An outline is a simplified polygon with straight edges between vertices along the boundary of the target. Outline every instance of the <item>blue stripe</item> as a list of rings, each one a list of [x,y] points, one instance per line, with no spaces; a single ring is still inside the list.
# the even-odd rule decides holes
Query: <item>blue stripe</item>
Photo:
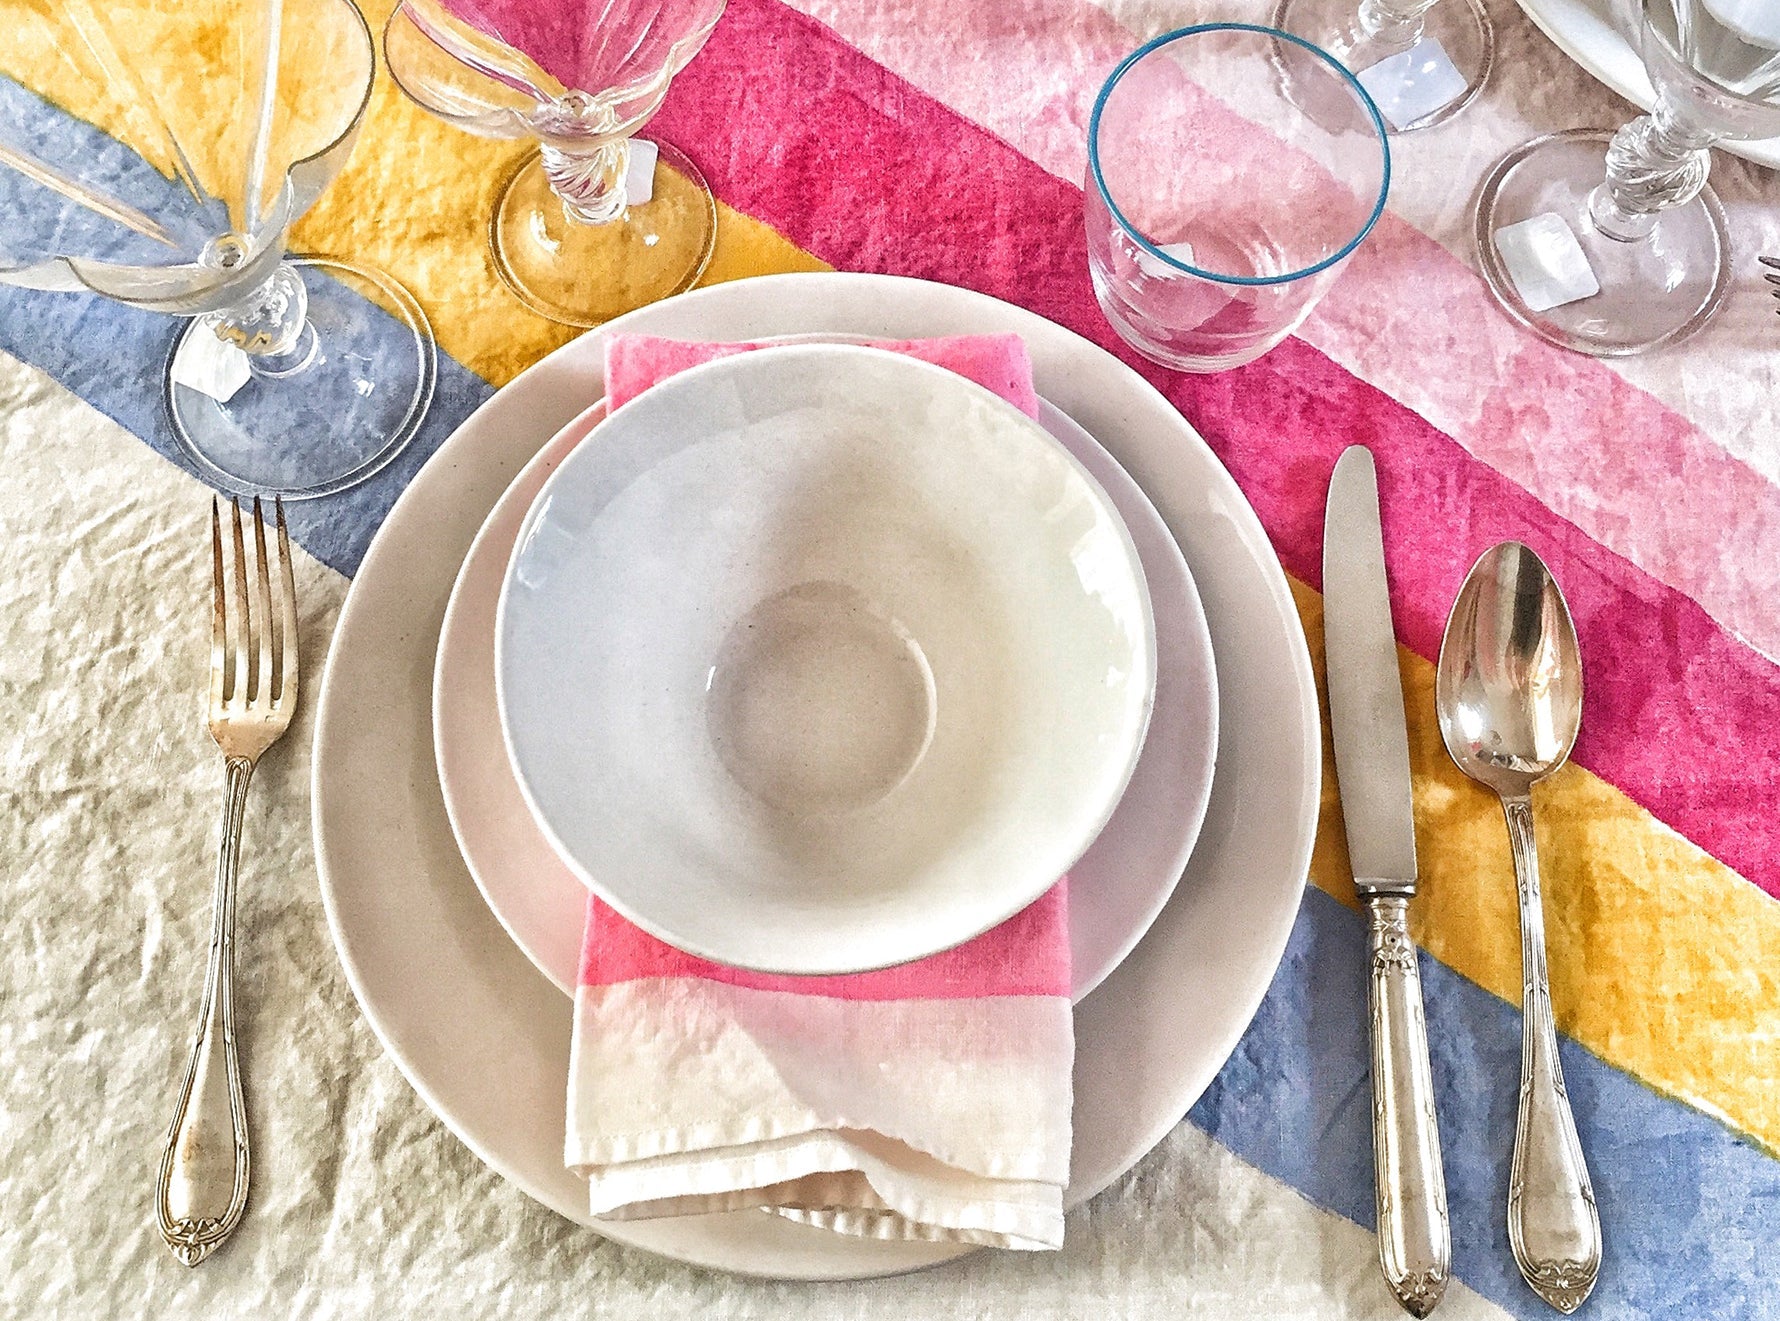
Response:
[[[1562,1058],[1599,1197],[1607,1248],[1601,1283],[1582,1315],[1599,1317],[1780,1318],[1770,1257],[1780,1243],[1780,1165],[1733,1132],[1565,1041]],[[1221,1143],[1325,1208],[1370,1228],[1373,1220],[1363,930],[1358,916],[1315,889],[1305,902],[1278,977],[1239,1049],[1189,1118]],[[1422,965],[1445,1151],[1457,1277],[1515,1314],[1544,1321],[1554,1314],[1518,1279],[1505,1238],[1506,1190],[1519,1068],[1519,1011],[1426,957]],[[176,326],[171,320],[86,296],[38,294],[0,286],[0,350],[34,365],[178,463],[176,447],[161,411],[159,374]],[[356,492],[291,507],[292,534],[316,557],[351,576],[391,504],[421,463],[492,390],[487,383],[449,359],[441,359],[438,393],[421,435],[402,459]],[[16,116],[14,131],[97,155],[133,202],[154,214],[179,205],[177,188],[98,132],[0,81],[0,109]],[[0,172],[0,196],[41,215],[44,209]]]
[[[1780,1163],[1724,1125],[1651,1089],[1567,1039],[1560,1042],[1562,1065],[1595,1186],[1606,1247],[1600,1282],[1581,1316],[1723,1319],[1780,1317],[1775,1253],[1780,1250]],[[1304,1193],[1311,1201],[1370,1228],[1374,1223],[1364,926],[1360,915],[1314,888],[1308,893],[1283,964],[1252,1027],[1189,1119],[1244,1159]],[[1424,954],[1421,965],[1453,1231],[1455,1276],[1517,1316],[1548,1321],[1555,1313],[1521,1281],[1506,1239],[1506,1200],[1520,1068],[1520,1015],[1517,1009]]]

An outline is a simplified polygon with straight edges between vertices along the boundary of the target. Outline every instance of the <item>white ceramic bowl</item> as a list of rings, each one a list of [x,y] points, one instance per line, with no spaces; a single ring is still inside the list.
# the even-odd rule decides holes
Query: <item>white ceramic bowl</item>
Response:
[[[1155,641],[1148,596],[1134,545],[1103,491],[1047,431],[993,394],[941,368],[864,347],[802,344],[726,358],[674,377],[613,414],[555,471],[526,519],[503,586],[496,628],[496,675],[503,730],[524,797],[562,857],[612,906],[667,942],[725,964],[786,973],[841,973],[908,961],[957,944],[1017,912],[1067,870],[1105,824],[1134,767],[1154,697]]]

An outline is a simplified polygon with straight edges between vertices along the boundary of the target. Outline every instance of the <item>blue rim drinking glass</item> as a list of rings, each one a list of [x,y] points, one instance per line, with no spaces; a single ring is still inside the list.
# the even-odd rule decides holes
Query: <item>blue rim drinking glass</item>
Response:
[[[1391,174],[1386,128],[1377,108],[1353,75],[1329,54],[1291,34],[1250,24],[1205,24],[1166,33],[1138,49],[1115,69],[1099,94],[1091,116],[1085,214],[1090,272],[1098,301],[1115,330],[1140,353],[1165,366],[1195,372],[1220,371],[1250,362],[1276,345],[1300,325],[1383,213]]]

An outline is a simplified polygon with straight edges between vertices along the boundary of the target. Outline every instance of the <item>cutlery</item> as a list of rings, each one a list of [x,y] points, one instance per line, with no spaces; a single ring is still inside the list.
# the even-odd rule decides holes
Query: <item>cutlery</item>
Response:
[[[276,568],[271,570],[260,499],[253,502],[252,539],[255,551],[251,591],[240,504],[232,500],[232,555],[226,557],[220,503],[212,500],[213,622],[209,700],[209,730],[225,758],[226,790],[213,907],[213,926],[196,1038],[159,1167],[156,1188],[156,1222],[171,1252],[190,1267],[207,1258],[240,1224],[248,1193],[250,1155],[232,1004],[234,900],[245,804],[251,775],[260,756],[286,732],[298,699],[298,653],[295,598],[288,534],[281,503],[276,503]]]
[[[1438,660],[1436,702],[1443,742],[1460,770],[1499,794],[1506,818],[1518,887],[1523,969],[1522,1072],[1508,1202],[1508,1231],[1515,1259],[1531,1287],[1560,1312],[1574,1312],[1595,1286],[1603,1244],[1597,1209],[1558,1058],[1549,987],[1531,797],[1532,786],[1558,770],[1568,758],[1580,726],[1582,679],[1578,643],[1565,599],[1544,563],[1525,545],[1508,541],[1490,549],[1474,564],[1452,608]]]
[[[1414,1317],[1426,1317],[1442,1298],[1450,1270],[1450,1236],[1417,956],[1407,928],[1407,908],[1418,884],[1407,732],[1385,569],[1375,466],[1369,450],[1356,445],[1343,452],[1332,475],[1326,515],[1324,569],[1327,681],[1340,795],[1355,883],[1368,919],[1375,1190],[1381,1268],[1397,1300]]]
[[[1780,299],[1780,258],[1764,255],[1759,258],[1760,263],[1770,269],[1762,275],[1764,279],[1771,286],[1769,291],[1776,299]]]

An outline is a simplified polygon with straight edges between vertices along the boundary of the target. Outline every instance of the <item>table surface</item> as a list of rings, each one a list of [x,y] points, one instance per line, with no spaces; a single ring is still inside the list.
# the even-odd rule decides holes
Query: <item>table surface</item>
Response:
[[[237,991],[255,1147],[254,1198],[233,1242],[195,1271],[174,1262],[154,1231],[148,1194],[202,979],[220,765],[201,723],[208,499],[173,461],[154,386],[172,324],[86,297],[0,291],[0,727],[5,955],[0,982],[0,1311],[12,1316],[505,1315],[1394,1317],[1375,1263],[1356,915],[1331,779],[1307,899],[1274,989],[1229,1066],[1154,1155],[1072,1218],[1060,1254],[982,1254],[917,1276],[850,1286],[789,1286],[701,1273],[618,1247],[545,1211],[487,1170],[433,1118],[382,1052],[357,1010],[326,936],[308,832],[311,705],[261,769],[252,794],[240,898]],[[1445,762],[1431,715],[1432,655],[1463,569],[1484,545],[1516,535],[1545,553],[1572,596],[1588,668],[1587,726],[1574,763],[1539,794],[1557,1018],[1608,1247],[1589,1317],[1780,1317],[1772,1253],[1780,1227],[1780,624],[1780,321],[1757,279],[1756,255],[1780,250],[1780,179],[1722,154],[1713,170],[1732,228],[1736,286],[1722,317],[1678,351],[1610,365],[1553,351],[1497,315],[1473,271],[1468,204],[1486,166],[1515,143],[1548,130],[1623,122],[1630,110],[1565,60],[1511,4],[1497,0],[1498,78],[1459,120],[1397,143],[1391,211],[1300,336],[1247,369],[1200,379],[1143,368],[1206,436],[1262,513],[1320,653],[1320,529],[1326,475],[1341,444],[1362,439],[1378,454],[1406,683],[1426,890],[1416,907],[1456,1239],[1446,1319],[1550,1315],[1515,1274],[1502,1225],[1519,1042],[1518,950],[1506,841],[1492,803]],[[654,128],[701,164],[725,204],[710,281],[828,265],[947,279],[1021,302],[1113,347],[1085,292],[1079,193],[1087,112],[1103,74],[1143,37],[1203,17],[1266,17],[1251,0],[733,0],[709,47],[680,78]],[[377,262],[408,284],[432,315],[443,353],[440,391],[416,452],[354,499],[304,511],[298,572],[306,673],[318,677],[337,612],[377,520],[420,462],[479,401],[571,333],[528,315],[497,281],[483,243],[493,189],[515,148],[460,135],[407,105],[381,77],[354,161],[295,232],[295,246]],[[78,116],[83,89],[16,48],[0,64]]]

